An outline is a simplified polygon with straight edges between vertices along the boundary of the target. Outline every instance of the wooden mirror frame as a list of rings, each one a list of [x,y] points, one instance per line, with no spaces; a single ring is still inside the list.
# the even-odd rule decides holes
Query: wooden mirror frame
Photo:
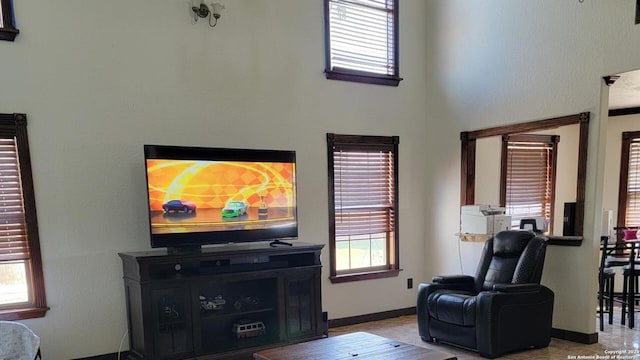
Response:
[[[461,144],[461,195],[460,202],[461,206],[475,204],[475,177],[476,155],[476,139],[483,138],[557,128],[563,126],[576,124],[580,125],[578,148],[578,158],[576,198],[575,236],[583,236],[586,177],[589,122],[590,112],[584,112],[578,114],[542,120],[471,131],[460,132]]]

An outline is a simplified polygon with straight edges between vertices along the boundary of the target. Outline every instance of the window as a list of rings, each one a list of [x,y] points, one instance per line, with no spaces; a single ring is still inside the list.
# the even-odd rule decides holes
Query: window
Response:
[[[513,228],[519,228],[521,219],[541,216],[545,218],[549,225],[549,232],[552,232],[555,186],[555,182],[558,136],[542,135],[505,135],[503,139],[500,203],[506,207],[506,213],[511,216]]]
[[[398,0],[325,0],[325,45],[326,67],[325,72],[327,79],[332,79],[393,86],[397,86],[402,79],[399,75],[398,46]]]
[[[366,136],[327,134],[329,181],[329,212],[331,267],[331,282],[341,282],[393,276],[397,276],[399,271],[398,210],[398,137]]]
[[[17,320],[44,316],[47,310],[40,253],[34,194],[27,134],[26,129],[26,116],[22,114],[0,114],[0,320]]]
[[[640,132],[623,132],[622,137],[622,150],[620,174],[618,220],[618,226],[623,227],[631,227],[640,226]]]
[[[4,40],[13,41],[19,32],[15,27],[12,4],[11,0],[0,0],[0,40]]]

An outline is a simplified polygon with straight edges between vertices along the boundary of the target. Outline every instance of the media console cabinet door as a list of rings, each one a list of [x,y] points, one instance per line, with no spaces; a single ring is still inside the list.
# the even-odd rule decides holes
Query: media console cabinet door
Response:
[[[291,274],[286,276],[285,287],[285,305],[287,338],[297,338],[312,335],[318,335],[316,330],[321,312],[316,301],[318,296],[316,286],[314,279],[319,274],[315,269],[311,269]]]
[[[193,354],[191,300],[191,294],[188,286],[181,285],[173,287],[161,288],[151,290],[152,309],[151,309],[154,320],[153,333],[153,348],[155,356],[159,358],[174,358],[179,355],[184,355],[188,356]]]

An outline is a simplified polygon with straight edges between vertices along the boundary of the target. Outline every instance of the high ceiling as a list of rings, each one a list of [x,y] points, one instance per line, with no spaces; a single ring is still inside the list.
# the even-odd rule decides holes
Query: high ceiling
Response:
[[[609,109],[637,108],[640,107],[640,70],[633,71],[617,74],[620,78],[616,80],[614,84],[610,86],[609,93]]]

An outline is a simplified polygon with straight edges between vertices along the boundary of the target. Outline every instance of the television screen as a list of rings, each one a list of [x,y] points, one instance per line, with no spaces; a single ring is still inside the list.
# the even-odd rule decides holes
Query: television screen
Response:
[[[296,190],[296,167],[294,151],[188,147],[144,145],[151,241],[151,247],[168,247],[175,248],[235,242],[260,241],[296,238],[297,233]]]

